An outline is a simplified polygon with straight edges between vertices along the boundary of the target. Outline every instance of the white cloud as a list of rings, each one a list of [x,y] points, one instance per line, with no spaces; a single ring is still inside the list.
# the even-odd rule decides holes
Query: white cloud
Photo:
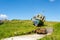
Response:
[[[7,19],[7,15],[3,14],[0,14],[0,19],[2,20],[3,19]]]
[[[56,0],[49,0],[50,2],[54,2]]]

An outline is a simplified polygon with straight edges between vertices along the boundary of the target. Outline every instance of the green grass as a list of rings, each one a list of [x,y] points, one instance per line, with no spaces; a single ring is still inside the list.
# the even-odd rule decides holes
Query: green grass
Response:
[[[36,27],[32,24],[32,21],[28,20],[16,20],[12,21],[5,21],[4,24],[0,25],[0,39],[3,38],[14,36],[24,35],[24,34],[32,31],[33,29],[34,31]]]
[[[5,21],[4,24],[0,25],[0,39],[9,37],[22,35],[26,35],[26,33],[31,32],[31,31],[36,29],[37,27],[34,26],[31,20],[13,20],[11,21]],[[44,23],[45,25],[41,27],[53,27],[54,28],[54,32],[52,34],[41,39],[39,40],[60,40],[60,23],[58,22],[46,22]]]
[[[52,27],[54,28],[54,32],[52,34],[41,39],[39,40],[60,40],[60,23],[58,22],[59,23],[55,23]]]

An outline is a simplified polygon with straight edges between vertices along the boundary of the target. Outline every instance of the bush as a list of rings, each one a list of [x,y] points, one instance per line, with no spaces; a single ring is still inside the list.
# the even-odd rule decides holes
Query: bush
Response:
[[[0,25],[2,25],[4,23],[1,19],[0,21]]]

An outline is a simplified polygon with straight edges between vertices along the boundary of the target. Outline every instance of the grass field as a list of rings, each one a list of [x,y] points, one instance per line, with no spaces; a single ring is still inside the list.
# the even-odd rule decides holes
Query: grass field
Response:
[[[36,28],[32,23],[31,21],[27,20],[16,20],[12,21],[5,21],[4,24],[0,25],[0,38],[4,38],[14,36],[24,35],[26,33],[30,32]]]
[[[4,24],[0,25],[0,39],[3,38],[11,37],[14,36],[25,35],[27,33],[33,31],[31,30],[35,30],[37,27],[34,26],[31,20],[14,20],[10,21],[5,21]],[[39,39],[42,40],[60,40],[60,23],[58,22],[46,22],[44,23],[45,25],[41,27],[53,27],[54,29],[54,33],[53,31],[52,35],[44,37],[45,38]],[[32,34],[33,33],[31,33],[31,34]]]
[[[60,40],[60,23],[58,22],[56,23],[52,26],[54,28],[54,32],[52,34],[41,39],[39,40]]]

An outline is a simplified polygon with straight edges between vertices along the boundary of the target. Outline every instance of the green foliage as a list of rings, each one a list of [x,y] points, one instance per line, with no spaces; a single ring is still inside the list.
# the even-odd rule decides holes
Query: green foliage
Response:
[[[36,27],[31,24],[33,23],[29,20],[15,20],[11,21],[5,21],[4,24],[0,25],[0,39],[3,38],[14,36],[25,35],[27,33],[33,31],[31,30],[35,30]]]

